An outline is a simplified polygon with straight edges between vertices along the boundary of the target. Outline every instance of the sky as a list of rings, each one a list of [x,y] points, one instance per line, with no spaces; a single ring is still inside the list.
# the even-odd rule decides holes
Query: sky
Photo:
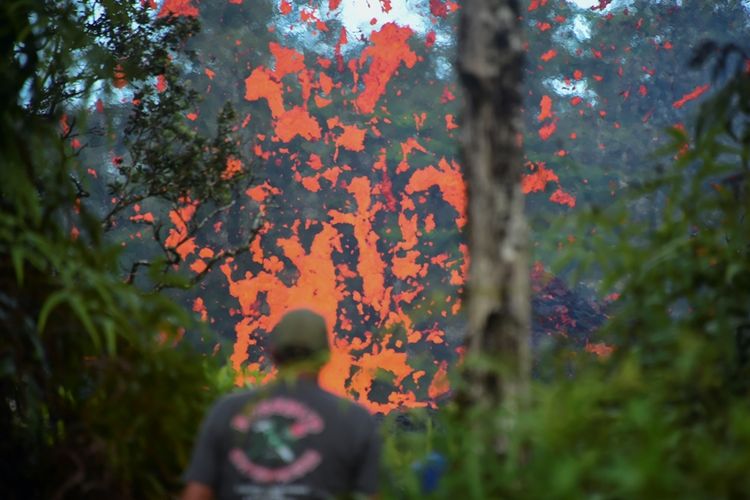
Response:
[[[340,16],[349,32],[360,32],[368,36],[372,31],[380,28],[383,24],[394,21],[401,25],[407,26],[419,33],[424,33],[430,29],[427,17],[423,15],[420,4],[426,3],[413,0],[390,0],[390,9],[387,13],[383,11],[380,0],[342,0],[340,7]],[[376,22],[371,24],[373,18]]]

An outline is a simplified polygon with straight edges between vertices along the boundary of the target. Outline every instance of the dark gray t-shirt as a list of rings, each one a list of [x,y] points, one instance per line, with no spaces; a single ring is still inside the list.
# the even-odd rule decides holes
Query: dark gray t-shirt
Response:
[[[229,395],[219,400],[213,407],[203,422],[190,464],[184,476],[185,481],[195,481],[211,487],[218,500],[285,499],[308,499],[331,498],[351,493],[374,494],[377,490],[380,444],[374,419],[363,407],[324,391],[312,380],[299,380],[292,383],[277,383],[258,390]]]

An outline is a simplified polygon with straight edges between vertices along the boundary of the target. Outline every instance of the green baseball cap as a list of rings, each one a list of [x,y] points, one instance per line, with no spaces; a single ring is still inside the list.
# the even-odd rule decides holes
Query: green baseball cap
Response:
[[[272,330],[269,341],[272,352],[281,357],[299,359],[330,352],[328,341],[327,328],[324,318],[318,314],[308,309],[297,309],[286,313]]]

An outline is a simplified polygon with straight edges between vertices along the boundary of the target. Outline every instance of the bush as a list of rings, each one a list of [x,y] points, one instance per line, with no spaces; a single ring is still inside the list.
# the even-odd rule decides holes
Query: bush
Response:
[[[185,328],[194,324],[188,313],[162,295],[142,291],[123,281],[119,249],[104,240],[101,220],[80,201],[87,195],[80,181],[76,149],[71,143],[85,112],[80,110],[95,88],[107,88],[121,62],[130,77],[149,79],[169,55],[162,47],[159,58],[150,57],[161,39],[176,43],[194,30],[194,26],[167,19],[148,33],[167,37],[135,36],[152,21],[150,12],[138,2],[14,1],[2,2],[0,33],[0,98],[4,104],[0,117],[0,330],[0,436],[0,480],[3,498],[164,498],[177,491],[199,422],[209,402],[232,381],[188,345],[177,344]]]
[[[396,433],[388,445],[394,458],[410,452],[422,461],[427,449],[436,449],[447,459],[448,469],[431,498],[742,498],[750,497],[750,397],[750,189],[750,75],[744,65],[748,56],[734,47],[721,50],[711,46],[704,54],[721,53],[716,75],[730,73],[715,96],[701,108],[692,138],[681,128],[670,130],[671,143],[659,152],[668,158],[669,167],[660,167],[654,178],[632,188],[631,196],[605,209],[593,208],[572,222],[581,242],[566,258],[591,268],[601,277],[601,294],[618,293],[611,318],[599,334],[615,347],[611,355],[601,360],[583,352],[547,360],[549,367],[561,366],[554,381],[535,384],[527,407],[519,411],[454,403],[443,408],[430,443],[414,442],[415,434]],[[391,498],[422,498],[415,475],[400,462],[390,460]],[[648,200],[649,212],[635,211],[642,199]],[[736,54],[737,68],[726,68]]]

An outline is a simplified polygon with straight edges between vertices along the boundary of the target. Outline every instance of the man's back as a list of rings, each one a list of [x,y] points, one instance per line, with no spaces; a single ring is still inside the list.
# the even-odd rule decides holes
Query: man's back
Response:
[[[191,464],[185,475],[186,481],[206,485],[214,492],[217,499],[275,499],[328,498],[350,493],[372,494],[377,491],[379,443],[373,418],[362,407],[326,392],[310,379],[301,378],[293,382],[277,383],[255,391],[231,395],[218,401],[203,423]]]

